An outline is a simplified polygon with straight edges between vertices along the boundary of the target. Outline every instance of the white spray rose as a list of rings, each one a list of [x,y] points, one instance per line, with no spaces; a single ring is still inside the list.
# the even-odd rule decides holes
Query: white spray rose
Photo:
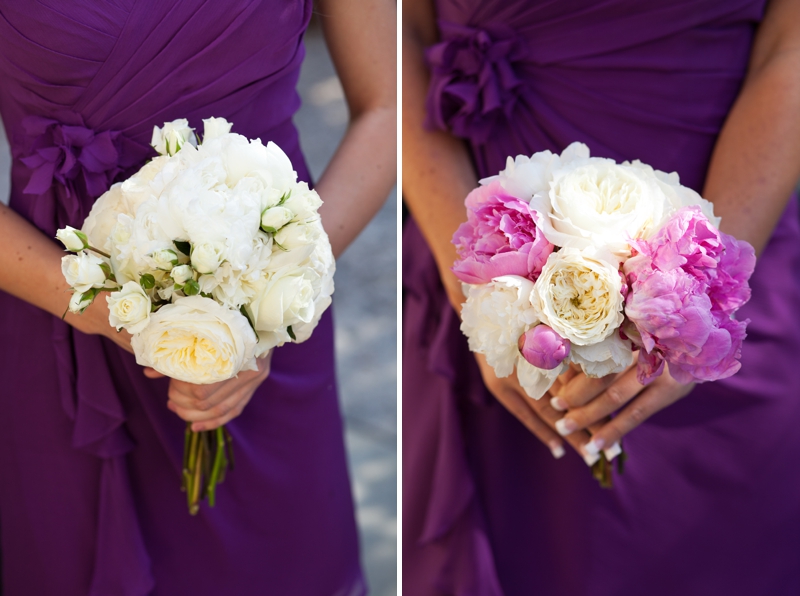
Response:
[[[220,243],[212,243],[208,242],[193,246],[191,258],[192,265],[198,272],[208,274],[212,273],[217,270],[224,258],[224,246]]]
[[[69,303],[68,310],[73,313],[78,314],[82,312],[86,308],[93,302],[93,298],[83,298],[84,292],[74,292],[71,298]]]
[[[173,267],[178,264],[178,256],[176,252],[170,249],[163,249],[153,253],[151,256],[155,264],[156,268],[166,271],[171,271]]]
[[[211,299],[198,296],[182,297],[172,304],[162,307],[150,316],[150,324],[141,332],[133,336],[132,344],[138,363],[143,366],[148,366],[169,377],[195,384],[207,384],[219,382],[233,377],[243,370],[258,370],[254,355],[257,338],[243,314],[227,309]]]
[[[222,118],[211,117],[213,118],[203,119],[204,128],[203,137],[203,142],[205,142],[224,135],[230,133],[233,124]]]
[[[78,292],[85,292],[92,288],[100,288],[104,287],[106,280],[106,274],[101,265],[105,264],[102,259],[92,254],[84,252],[76,255],[68,255],[62,258],[62,272],[68,284]]]
[[[183,284],[194,277],[194,271],[190,265],[180,265],[173,268],[171,271],[170,275],[175,282],[179,284]]]
[[[163,127],[154,126],[151,144],[158,153],[162,155],[173,155],[179,151],[181,147],[188,143],[196,147],[197,141],[193,131],[188,125],[188,120],[184,119],[179,119],[171,122],[164,123]]]
[[[316,191],[309,189],[307,183],[303,182],[298,182],[290,193],[283,206],[293,212],[298,220],[305,220],[315,216],[319,208],[323,203]]]
[[[306,260],[313,252],[316,244],[324,232],[321,223],[318,219],[307,222],[290,223],[274,234],[274,242],[278,245],[273,250],[272,259],[270,263],[270,269],[275,270],[291,265],[296,265]]]
[[[109,324],[119,330],[124,328],[132,334],[139,333],[149,324],[151,309],[151,300],[138,282],[129,281],[118,291],[110,293],[107,297],[109,312]]]
[[[276,206],[266,210],[262,215],[261,220],[261,226],[268,232],[275,233],[293,220],[295,214],[290,210],[281,206]]]
[[[567,247],[551,254],[534,286],[530,298],[540,320],[572,343],[573,347],[598,343],[610,336],[622,323],[623,298],[621,292],[621,279],[613,255],[602,250],[590,247],[583,250]]]
[[[537,321],[536,313],[530,302],[530,296],[534,286],[530,280],[517,276],[502,276],[494,279],[489,284],[475,285],[463,284],[464,292],[467,298],[462,310],[462,320],[461,329],[468,338],[470,351],[483,353],[499,378],[506,377],[512,373],[516,362],[520,354],[518,346],[519,337],[532,325]]]
[[[88,246],[86,234],[69,226],[58,230],[56,234],[56,238],[63,243],[66,249],[72,251],[79,251],[84,249]]]

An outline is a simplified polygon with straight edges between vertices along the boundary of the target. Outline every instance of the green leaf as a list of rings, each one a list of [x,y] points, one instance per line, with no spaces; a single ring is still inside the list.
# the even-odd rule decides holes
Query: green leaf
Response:
[[[277,231],[278,230],[272,227],[262,226],[261,225],[261,229],[267,233],[275,234]]]
[[[290,198],[291,194],[291,190],[289,190],[282,196],[277,206],[281,206]]]
[[[287,331],[290,337],[293,341],[296,341],[296,337],[294,333],[291,325],[287,327]]]
[[[104,272],[106,279],[111,279],[115,281],[114,276],[109,265],[106,263],[102,263],[99,265],[102,271]]]
[[[191,296],[196,295],[200,293],[200,288],[198,282],[194,280],[188,280],[184,285],[183,289],[184,295]]]
[[[177,249],[186,256],[190,256],[191,250],[191,246],[189,242],[185,241],[181,241],[175,240],[173,242]]]
[[[151,274],[144,274],[140,276],[140,284],[144,290],[155,288],[155,277]]]

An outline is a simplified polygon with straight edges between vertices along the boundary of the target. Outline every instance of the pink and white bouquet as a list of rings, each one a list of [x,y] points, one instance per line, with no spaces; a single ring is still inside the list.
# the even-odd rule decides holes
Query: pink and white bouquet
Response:
[[[733,315],[750,297],[748,281],[756,263],[753,247],[718,230],[720,219],[714,215],[712,204],[680,183],[677,173],[666,174],[638,161],[619,164],[610,159],[591,157],[587,146],[574,142],[559,155],[544,150],[529,157],[508,158],[505,171],[486,179],[465,199],[468,218],[452,238],[460,257],[452,269],[462,282],[467,299],[462,312],[462,327],[472,351],[482,353],[500,378],[517,371],[519,382],[531,398],[540,399],[570,363],[578,364],[587,375],[597,377],[618,373],[631,366],[638,351],[638,379],[645,384],[662,374],[666,362],[671,375],[681,383],[712,381],[736,374],[747,321],[737,321]]]
[[[209,384],[232,378],[244,370],[257,370],[256,358],[285,343],[306,341],[331,301],[335,266],[331,247],[317,211],[323,201],[305,182],[299,182],[289,159],[277,145],[231,133],[231,124],[220,117],[204,120],[204,140],[200,144],[185,119],[154,128],[152,145],[160,154],[127,180],[114,185],[96,201],[81,230],[66,227],[56,235],[72,253],[62,259],[62,272],[74,291],[69,310],[78,313],[86,309],[99,294],[106,293],[110,326],[130,331],[137,362],[172,378],[196,384]],[[183,481],[193,513],[206,492],[212,505],[215,487],[232,452],[224,446],[231,436],[223,429],[193,434],[188,427]]]

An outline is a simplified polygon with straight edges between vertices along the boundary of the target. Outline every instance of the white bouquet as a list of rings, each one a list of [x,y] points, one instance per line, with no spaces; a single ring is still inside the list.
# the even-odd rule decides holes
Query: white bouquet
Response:
[[[453,269],[462,282],[467,299],[462,311],[462,331],[468,336],[470,350],[483,354],[499,378],[516,372],[521,386],[532,399],[540,399],[572,362],[593,378],[622,372],[637,360],[639,382],[646,384],[662,373],[667,362],[671,375],[682,383],[712,381],[737,373],[746,321],[736,321],[733,313],[750,298],[748,282],[755,263],[753,247],[717,230],[720,222],[709,202],[679,182],[677,173],[666,174],[638,161],[617,163],[610,159],[591,157],[585,144],[573,143],[559,155],[547,151],[507,160],[507,169],[487,179],[465,199],[468,218],[452,238],[460,256]],[[621,453],[620,445],[612,445],[603,455],[591,454],[586,463],[601,464],[595,472],[603,484],[611,483],[608,461]]]
[[[323,201],[305,182],[299,182],[288,156],[272,141],[266,145],[231,132],[232,124],[218,117],[204,120],[204,136],[200,145],[185,119],[154,128],[152,145],[160,154],[126,181],[115,184],[97,200],[80,231],[67,226],[56,235],[73,254],[63,257],[61,270],[74,292],[68,310],[82,313],[100,293],[107,293],[110,326],[130,331],[137,362],[170,377],[195,384],[208,384],[230,379],[243,370],[257,370],[256,358],[287,342],[301,342],[308,339],[331,300],[335,266],[330,244],[317,211]],[[229,434],[223,429],[193,434],[187,426],[187,446],[184,464],[184,485],[193,514],[206,492],[213,506],[214,487],[227,467]],[[210,451],[216,452],[208,470]]]

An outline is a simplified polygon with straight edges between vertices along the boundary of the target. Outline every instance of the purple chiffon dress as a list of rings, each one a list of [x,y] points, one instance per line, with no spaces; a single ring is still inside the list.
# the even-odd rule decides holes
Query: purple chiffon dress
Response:
[[[730,379],[698,386],[690,395],[649,419],[624,440],[629,459],[611,491],[600,488],[581,458],[571,451],[559,461],[485,390],[455,313],[444,296],[432,257],[413,219],[404,230],[403,471],[403,584],[406,595],[555,596],[794,595],[800,593],[800,319],[800,229],[797,197],[791,199],[752,277],[753,297],[739,315],[750,320],[739,373]],[[511,0],[436,0],[440,42],[426,53],[432,75],[428,99],[429,125],[445,129],[467,140],[478,175],[484,177],[503,169],[506,157],[549,149],[558,152],[575,140],[587,143],[593,154],[620,160],[639,159],[665,172],[677,171],[683,183],[700,191],[716,138],[741,87],[755,31],[764,13],[764,0]]]
[[[197,517],[189,516],[180,484],[184,423],[166,408],[167,380],[147,380],[132,356],[101,336],[86,336],[45,312],[0,291],[0,543],[3,596],[264,595],[358,595],[364,593],[334,374],[332,319],[328,312],[309,341],[275,350],[272,370],[241,416],[228,425],[235,442],[236,466],[219,488],[216,508],[202,506]],[[277,143],[290,157],[301,179],[310,180],[291,118],[300,103],[295,89],[304,52],[302,37],[311,16],[312,0],[233,0],[219,3],[199,0],[37,0],[0,0],[0,109],[13,152],[11,207],[50,238],[61,225],[80,226],[98,195],[155,155],[149,144],[154,125],[186,116],[193,127],[202,127],[201,118],[223,117],[234,123],[233,132]]]

